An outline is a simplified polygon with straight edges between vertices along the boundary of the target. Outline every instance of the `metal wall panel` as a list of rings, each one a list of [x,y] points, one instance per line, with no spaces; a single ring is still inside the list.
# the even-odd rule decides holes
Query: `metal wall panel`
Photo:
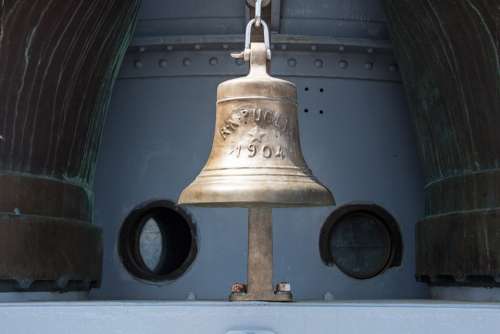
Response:
[[[228,51],[210,52],[192,51],[166,52],[162,55],[145,53],[129,52],[114,91],[97,170],[96,183],[96,222],[103,227],[105,242],[104,276],[101,289],[93,291],[93,298],[156,299],[185,299],[189,295],[201,299],[226,299],[232,283],[246,280],[246,210],[239,209],[188,208],[198,225],[199,253],[189,271],[175,281],[162,284],[144,283],[133,278],[123,267],[117,253],[117,238],[120,225],[133,207],[152,199],[169,199],[175,201],[183,188],[196,176],[208,157],[215,120],[215,95],[217,84],[232,75],[245,72],[245,66],[238,66],[226,59]],[[329,298],[350,299],[394,298],[411,298],[427,296],[427,287],[414,281],[414,223],[421,214],[422,203],[421,176],[415,153],[415,145],[398,74],[389,68],[388,56],[380,55],[374,66],[382,66],[385,76],[370,79],[360,69],[369,72],[356,57],[368,57],[358,54],[294,52],[276,51],[273,62],[275,72],[294,74],[285,78],[297,84],[299,95],[299,115],[301,142],[306,160],[316,176],[333,191],[339,204],[354,201],[371,201],[382,205],[394,215],[401,225],[405,249],[402,267],[391,269],[376,278],[362,281],[347,277],[336,268],[327,267],[321,262],[318,245],[320,227],[334,208],[274,209],[275,265],[275,281],[288,280],[298,300]],[[346,59],[350,66],[343,75],[339,70],[338,59]],[[167,68],[161,68],[158,61],[163,56],[167,61]],[[291,57],[301,60],[293,67],[287,60]],[[216,65],[209,65],[215,55],[219,60]],[[315,66],[317,58],[323,60],[321,68]],[[142,66],[136,66],[139,58]]]
[[[282,5],[281,32],[288,34],[317,35],[326,35],[340,37],[381,39],[389,39],[385,16],[382,4],[379,0],[365,1],[367,0],[310,0],[306,1],[302,0],[282,0]]]

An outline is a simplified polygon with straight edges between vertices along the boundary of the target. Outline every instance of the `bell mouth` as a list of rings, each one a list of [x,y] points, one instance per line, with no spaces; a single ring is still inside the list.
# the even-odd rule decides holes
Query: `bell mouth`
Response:
[[[245,176],[236,180],[230,177],[220,177],[216,179],[210,178],[199,177],[184,190],[179,197],[178,204],[199,206],[206,207],[241,207],[245,208],[254,207],[298,207],[321,206],[330,206],[336,204],[332,194],[326,187],[310,176],[294,177],[291,181],[290,177],[285,179],[273,178],[273,180],[266,179],[260,176]]]

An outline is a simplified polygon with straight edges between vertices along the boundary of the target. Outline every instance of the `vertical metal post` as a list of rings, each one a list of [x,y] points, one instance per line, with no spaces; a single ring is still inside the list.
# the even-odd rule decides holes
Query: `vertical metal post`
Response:
[[[247,284],[237,283],[233,284],[232,292],[229,298],[232,301],[268,301],[287,302],[292,301],[293,297],[290,288],[290,284],[286,282],[282,282],[277,285],[276,290],[273,287],[273,245],[272,222],[272,208],[262,207],[251,207],[248,212],[248,249],[247,272]]]
[[[250,294],[258,294],[273,291],[272,279],[273,263],[272,217],[272,208],[250,208],[248,212],[248,253],[247,274],[248,282],[247,292]]]

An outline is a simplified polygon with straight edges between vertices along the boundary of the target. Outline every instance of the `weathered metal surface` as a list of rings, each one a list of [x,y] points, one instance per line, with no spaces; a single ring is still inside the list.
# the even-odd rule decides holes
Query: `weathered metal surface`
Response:
[[[247,293],[251,294],[264,292],[264,293],[273,291],[272,277],[273,255],[272,224],[272,208],[249,208],[248,225],[248,259],[247,268],[248,278]]]
[[[275,23],[279,23],[281,33],[349,37],[362,37],[379,40],[385,40],[389,39],[385,17],[381,0],[287,0],[271,1],[271,6],[265,7],[262,13],[266,20],[269,13],[271,19],[269,23],[271,30],[276,31]],[[204,0],[185,0],[181,2],[160,0],[148,0],[143,3],[139,17],[137,36],[144,36],[214,34],[222,35],[242,33],[248,18],[245,14],[246,1],[221,0],[213,1],[208,5]],[[281,6],[280,21],[274,20],[275,14],[269,12],[279,1]]]
[[[58,218],[49,216],[0,214],[0,252],[1,256],[0,267],[0,292],[15,290],[24,291],[51,291],[86,290],[100,286],[102,259],[102,238],[100,228],[86,221],[76,220],[68,218]]]
[[[0,240],[0,273],[1,289],[45,290],[84,289],[99,285],[101,269],[101,243],[100,228],[90,225],[92,214],[92,187],[97,153],[111,88],[132,32],[139,1],[111,1],[55,0],[51,1],[3,1],[0,10],[0,120]]]
[[[290,286],[288,283],[288,291],[283,287],[286,283],[279,283],[276,289],[273,289],[273,244],[272,221],[272,208],[250,208],[248,211],[248,245],[247,268],[247,284],[243,285],[240,283],[233,284],[230,299],[232,301],[292,301],[292,296]]]
[[[199,175],[180,195],[178,203],[211,206],[255,207],[260,206],[275,207],[331,205],[334,201],[330,192],[313,177],[303,158],[300,146],[298,128],[296,86],[289,82],[269,76],[267,72],[266,46],[262,43],[252,43],[250,58],[250,71],[248,76],[227,81],[220,84],[217,90],[217,109],[216,124],[211,153],[205,166]]]
[[[480,285],[500,285],[500,141],[498,133],[500,126],[500,101],[499,97],[500,75],[498,44],[498,19],[500,12],[497,1],[485,0],[453,1],[435,1],[385,0],[386,7],[406,89],[418,136],[420,154],[426,176],[425,192],[426,198],[425,217],[416,227],[417,257],[417,279],[437,284]]]

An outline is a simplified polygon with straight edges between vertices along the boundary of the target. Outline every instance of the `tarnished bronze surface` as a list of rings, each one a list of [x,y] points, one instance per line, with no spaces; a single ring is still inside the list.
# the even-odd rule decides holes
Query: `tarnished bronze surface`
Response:
[[[297,95],[295,85],[290,82],[268,76],[266,64],[266,50],[263,43],[252,43],[249,74],[245,77],[226,81],[220,84],[217,91],[216,125],[211,153],[205,166],[197,178],[180,194],[179,204],[192,204],[205,206],[250,207],[260,206],[275,207],[310,206],[332,205],[334,201],[331,193],[313,177],[304,160],[300,146],[297,113]]]
[[[101,275],[101,229],[92,225],[93,178],[100,139],[112,85],[132,33],[139,4],[139,0],[83,0],[15,1],[5,0],[0,7],[0,290],[80,290],[98,286]]]
[[[100,228],[87,222],[73,219],[25,215],[5,214],[0,214],[0,292],[16,290],[24,291],[79,290],[86,290],[100,286],[100,281],[102,261],[102,237]]]
[[[414,117],[420,154],[426,178],[425,191],[425,218],[416,225],[416,274],[418,279],[435,284],[476,285],[500,285],[500,100],[499,25],[500,9],[496,0],[475,0],[465,1],[443,0],[416,1],[412,0],[385,0],[388,17],[411,110]]]
[[[277,290],[273,290],[273,276],[272,207],[311,206],[332,205],[334,201],[332,194],[313,177],[303,158],[299,138],[297,112],[297,95],[296,88],[291,82],[271,77],[267,72],[267,67],[270,56],[267,25],[262,21],[265,43],[248,43],[254,19],[247,26],[247,41],[245,51],[234,56],[250,60],[250,71],[248,76],[227,81],[220,84],[217,91],[217,105],[216,126],[212,148],[208,161],[200,174],[180,195],[179,203],[206,206],[229,207],[249,207],[248,232],[248,286],[239,283],[234,285],[229,299],[233,301],[292,301],[292,294],[288,283],[278,284]]]
[[[292,296],[291,292],[285,293],[276,293],[273,289],[273,249],[272,226],[272,208],[250,208],[248,215],[248,255],[247,270],[248,282],[246,287],[246,291],[233,291],[229,300],[236,301],[254,300],[269,301],[292,301]]]

